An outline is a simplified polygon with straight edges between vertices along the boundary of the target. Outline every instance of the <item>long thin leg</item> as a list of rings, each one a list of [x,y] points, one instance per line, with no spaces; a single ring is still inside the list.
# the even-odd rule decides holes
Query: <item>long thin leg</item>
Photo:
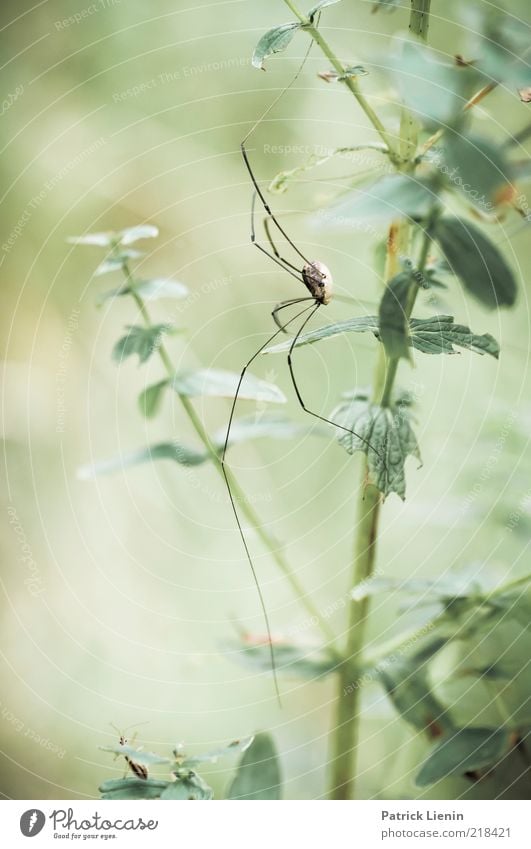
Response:
[[[286,327],[288,326],[284,323],[282,325],[278,319],[278,313],[286,307],[297,304],[309,301],[314,301],[314,297],[305,297],[303,298],[289,299],[281,302],[277,304],[271,314],[275,323],[283,332],[287,332]]]
[[[271,246],[276,257],[279,259],[289,267],[296,271],[300,274],[303,272],[294,265],[285,258],[281,256],[274,242],[270,231],[269,222],[272,217],[268,216],[263,219],[264,229],[268,240]]]
[[[326,423],[330,424],[347,432],[353,435],[378,454],[385,461],[385,457],[366,439],[351,429],[341,425],[308,408],[305,403],[299,390],[295,377],[292,360],[292,353],[302,332],[321,304],[317,304],[308,317],[303,321],[296,334],[291,344],[288,354],[287,360],[291,378],[299,404],[306,413]]]
[[[302,271],[299,271],[297,268],[281,258],[278,254],[274,255],[263,247],[257,240],[255,226],[255,205],[257,194],[255,191],[253,194],[251,209],[251,240],[252,244],[289,274],[300,282],[302,282]]]
[[[277,698],[280,704],[280,693],[277,676],[275,656],[270,625],[265,601],[254,565],[243,529],[239,516],[226,468],[226,454],[230,437],[230,432],[241,386],[248,368],[259,355],[283,330],[282,328],[274,333],[253,355],[242,369],[232,404],[224,443],[221,458],[221,465],[231,504],[237,525],[259,598],[267,633],[270,651],[271,666]],[[307,307],[286,323],[286,327],[307,311],[311,307]]]
[[[306,264],[310,262],[305,256],[297,247],[290,238],[284,229],[275,217],[260,188],[254,174],[250,164],[245,146],[245,141],[242,141],[240,145],[243,158],[247,169],[257,194],[261,201],[264,208],[280,232],[295,251],[304,261]]]

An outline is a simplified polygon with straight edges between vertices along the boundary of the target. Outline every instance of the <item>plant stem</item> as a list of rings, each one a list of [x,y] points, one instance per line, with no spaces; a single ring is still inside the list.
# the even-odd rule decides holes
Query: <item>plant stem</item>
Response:
[[[339,671],[338,697],[333,744],[330,798],[346,800],[355,798],[355,781],[361,716],[360,687],[355,684],[362,657],[370,603],[369,598],[350,602],[347,642],[344,661]],[[354,543],[352,584],[356,585],[370,578],[374,571],[381,504],[381,494],[372,484],[368,484],[368,465],[365,457],[357,509],[357,520]],[[412,173],[417,145],[418,129],[416,121],[405,107],[402,111],[398,154],[394,153],[393,160],[401,171]],[[395,359],[388,360],[381,345],[373,381],[373,403],[386,407],[390,406],[399,361]],[[399,255],[409,253],[411,226],[406,219],[392,225],[388,239],[386,276],[387,282],[396,274]],[[429,23],[430,0],[411,0],[410,31],[420,38],[426,40]],[[424,268],[429,247],[429,229],[427,226],[419,263]],[[418,286],[415,281],[410,289],[409,315],[413,307]]]
[[[399,162],[399,156],[395,148],[395,142],[361,91],[356,77],[346,76],[344,82],[355,98],[375,129],[386,145],[390,159],[396,164]],[[292,0],[283,0],[291,11],[296,16],[310,36],[330,62],[336,72],[341,76],[345,75],[346,67],[337,57],[331,47],[321,33],[307,17],[300,11]]]
[[[248,500],[230,468],[226,464],[225,468],[236,502],[289,583],[297,599],[319,627],[328,644],[327,649],[334,660],[339,663],[340,657],[334,646],[335,640],[334,633],[290,567],[278,543],[265,528],[260,518]],[[181,394],[177,393],[192,426],[208,454],[215,468],[225,482],[220,456],[213,446],[201,422],[189,397]],[[127,262],[123,262],[123,271],[133,298],[147,327],[152,325],[151,319],[144,301],[135,289],[135,280]],[[168,352],[164,345],[160,344],[156,349],[170,379],[174,376],[175,370]]]

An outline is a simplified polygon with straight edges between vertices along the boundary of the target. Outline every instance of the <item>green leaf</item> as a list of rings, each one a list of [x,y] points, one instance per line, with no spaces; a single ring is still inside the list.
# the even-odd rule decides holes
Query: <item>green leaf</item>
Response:
[[[72,236],[67,238],[66,241],[71,244],[104,247],[109,247],[111,246],[116,235],[113,231],[106,232],[98,232],[77,236]]]
[[[166,757],[162,757],[152,752],[144,751],[125,744],[123,745],[118,744],[111,746],[99,746],[100,750],[131,758],[136,762],[148,766],[171,763],[170,759]]]
[[[466,24],[470,33],[476,36],[472,48],[478,67],[485,76],[484,83],[496,82],[510,88],[519,88],[531,85],[531,69],[527,52],[529,44],[528,26],[521,23],[517,16],[507,14],[501,9],[482,5],[475,7],[466,5]]]
[[[123,270],[125,263],[131,260],[137,259],[143,256],[142,252],[130,249],[119,253],[109,257],[97,266],[93,276],[98,276],[119,270]]]
[[[354,389],[353,393],[344,393],[344,401],[333,410],[329,417],[336,423],[354,432],[338,431],[338,442],[351,454],[359,450],[367,455],[369,479],[385,497],[390,493],[395,492],[404,500],[406,487],[405,476],[405,461],[408,455],[414,455],[420,462],[420,452],[416,437],[410,423],[410,415],[408,411],[409,400],[406,394],[397,398],[391,408],[383,408],[370,402],[366,392]]]
[[[446,135],[443,153],[437,151],[429,159],[447,175],[449,187],[454,186],[473,204],[487,212],[491,212],[504,195],[504,190],[510,185],[513,178],[512,169],[499,147],[478,135],[470,134],[464,135],[454,131]]]
[[[322,0],[318,3],[308,11],[307,16],[310,22],[313,23],[316,16],[322,9],[328,6],[336,4],[341,0]]]
[[[391,279],[387,285],[380,303],[379,312],[379,330],[380,338],[389,357],[410,359],[409,323],[407,313],[407,307],[410,289],[415,282],[415,277],[411,271],[403,271]]]
[[[408,175],[391,175],[382,178],[364,187],[348,193],[347,197],[319,214],[319,224],[329,229],[355,229],[370,222],[385,223],[401,217],[417,220],[425,217],[431,209],[437,198],[435,182],[431,179],[419,178]]]
[[[424,319],[410,319],[411,343],[415,349],[427,354],[438,354],[443,353],[452,354],[456,353],[454,346],[465,348],[482,355],[486,353],[497,358],[500,350],[498,343],[490,334],[475,335],[467,326],[454,324],[454,317],[445,315],[439,315]]]
[[[253,742],[255,736],[251,736],[238,740],[234,740],[226,746],[220,748],[203,754],[188,757],[184,756],[180,765],[182,769],[190,768],[205,763],[217,763],[219,759],[239,753],[245,752]]]
[[[119,799],[153,799],[159,798],[170,782],[153,779],[123,778],[125,779],[111,779],[103,782],[99,787],[102,799],[116,800]]]
[[[275,639],[274,646],[275,660],[278,673],[284,674],[310,680],[315,680],[337,671],[337,662],[332,659],[327,651],[319,646],[284,642]],[[256,637],[244,633],[240,642],[228,641],[226,645],[231,654],[234,653],[238,661],[255,670],[270,672],[271,668],[270,642],[262,636]]]
[[[208,369],[182,371],[176,374],[171,384],[178,394],[192,397],[205,396],[234,398],[240,379],[239,374],[222,370]],[[274,385],[258,378],[247,372],[241,384],[238,397],[242,400],[251,400],[264,402],[285,403],[286,399],[282,392]]]
[[[128,357],[136,354],[139,358],[139,363],[145,363],[160,344],[162,335],[175,332],[172,324],[156,324],[148,327],[133,325],[128,325],[128,333],[117,341],[112,352],[112,357],[116,362],[120,363]]]
[[[186,775],[178,776],[176,780],[169,783],[165,790],[160,795],[161,800],[166,800],[170,799],[179,800],[211,800],[213,797],[213,789],[196,773],[191,771]]]
[[[415,42],[401,39],[398,43],[398,50],[382,58],[382,64],[390,74],[391,80],[398,90],[401,98],[410,110],[414,112],[423,123],[431,127],[441,124],[447,126],[461,110],[467,101],[467,94],[477,84],[479,75],[471,68],[463,68],[440,62],[436,53],[428,47]]]
[[[439,736],[446,731],[454,730],[446,708],[433,694],[427,680],[426,667],[411,658],[395,660],[384,668],[379,668],[379,677],[394,707],[404,720],[416,728],[423,731],[427,730],[434,736]]]
[[[312,425],[301,425],[284,416],[273,413],[268,414],[260,411],[260,414],[233,420],[231,427],[229,445],[260,438],[291,439],[308,434],[313,435],[321,435],[328,434],[329,430],[322,428],[316,428]],[[216,446],[223,447],[225,442],[227,427],[225,426],[214,434],[213,441]]]
[[[254,51],[252,58],[252,63],[253,67],[264,70],[264,63],[265,59],[274,54],[284,51],[291,41],[294,36],[296,31],[301,28],[301,24],[297,22],[291,22],[273,28],[267,31],[260,39]]]
[[[137,225],[120,231],[119,230],[118,237],[119,244],[124,245],[129,245],[134,243],[139,240],[149,238],[156,238],[159,234],[158,228],[153,225]]]
[[[497,307],[514,305],[516,297],[516,281],[508,264],[496,246],[477,228],[469,222],[456,217],[441,218],[436,222],[433,233],[454,273],[461,281],[465,289],[487,307],[492,309]]]
[[[251,745],[246,751],[240,761],[236,775],[230,786],[227,798],[235,800],[276,800],[281,799],[281,779],[279,763],[275,747],[271,735],[264,733],[259,733],[255,737]]]
[[[169,385],[170,380],[166,379],[145,388],[138,398],[139,407],[142,413],[147,419],[155,416],[160,408],[165,388]]]
[[[176,442],[169,443],[158,443],[118,457],[79,468],[77,474],[78,480],[89,480],[101,475],[109,474],[126,468],[161,459],[168,459],[184,466],[196,466],[208,461],[209,455],[205,452],[200,452]]]
[[[324,339],[348,332],[363,332],[370,331],[378,337],[379,332],[378,325],[378,318],[375,316],[362,316],[349,319],[322,327],[302,335],[297,340],[296,347],[314,343]],[[267,348],[262,352],[263,354],[288,352],[292,344],[293,339],[288,339],[286,342],[278,343]]]
[[[464,728],[456,731],[450,736],[443,740],[434,748],[416,776],[415,783],[420,787],[426,787],[452,774],[462,774],[491,767],[506,753],[509,747],[510,736],[509,731],[503,728]]]

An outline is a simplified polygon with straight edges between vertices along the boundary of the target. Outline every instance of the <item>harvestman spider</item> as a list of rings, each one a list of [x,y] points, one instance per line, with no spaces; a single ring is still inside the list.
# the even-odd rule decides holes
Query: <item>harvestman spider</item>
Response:
[[[332,276],[326,265],[318,260],[309,260],[291,239],[272,211],[261,189],[251,166],[245,143],[257,127],[285,93],[295,82],[302,70],[310,51],[308,50],[299,69],[287,87],[282,91],[249,131],[240,144],[241,154],[254,189],[251,208],[251,243],[265,255],[307,288],[310,296],[288,299],[277,304],[271,314],[278,329],[258,349],[244,365],[238,381],[230,412],[226,435],[221,456],[221,464],[233,512],[258,594],[266,628],[275,690],[280,702],[280,697],[270,623],[264,598],[235,502],[226,468],[226,455],[230,439],[230,434],[241,385],[249,367],[271,342],[288,328],[298,318],[305,316],[293,338],[287,354],[287,360],[290,376],[298,401],[304,412],[326,423],[352,434],[369,447],[379,453],[369,441],[356,432],[333,421],[307,407],[299,389],[293,369],[293,351],[301,334],[320,307],[328,305],[331,301],[333,285]],[[271,226],[275,226],[288,245],[292,248],[302,262],[302,269],[281,255],[274,242],[271,231]],[[255,225],[256,202],[258,197],[265,211],[264,228],[271,250],[264,247],[257,239]],[[285,308],[308,302],[312,302],[285,323],[280,322],[279,315]]]

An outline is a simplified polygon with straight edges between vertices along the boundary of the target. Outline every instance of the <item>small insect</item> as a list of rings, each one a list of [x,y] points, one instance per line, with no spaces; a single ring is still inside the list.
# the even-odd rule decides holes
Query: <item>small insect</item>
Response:
[[[359,440],[379,453],[363,436],[308,407],[298,386],[293,365],[293,352],[302,333],[321,306],[329,305],[333,295],[333,281],[331,272],[322,261],[308,258],[292,240],[270,207],[254,173],[246,146],[247,141],[267,115],[297,80],[305,64],[311,49],[310,45],[298,70],[288,85],[280,93],[251,128],[240,144],[241,155],[252,184],[253,192],[251,207],[251,243],[272,261],[306,287],[308,295],[285,300],[277,304],[272,311],[272,317],[278,329],[253,354],[242,369],[232,403],[221,458],[222,468],[232,508],[248,562],[257,591],[267,632],[271,666],[276,694],[280,704],[280,694],[277,677],[274,648],[266,605],[232,491],[226,468],[226,455],[237,402],[243,380],[249,367],[273,340],[287,331],[289,326],[302,317],[301,323],[295,333],[287,354],[287,363],[292,384],[299,404],[306,414],[356,436]],[[268,248],[261,244],[257,238],[255,222],[257,200],[266,212],[263,222]],[[297,257],[293,262],[281,255],[273,236],[274,227]],[[301,304],[307,304],[286,322],[280,321],[280,313],[286,309]],[[351,300],[337,295],[338,300]]]
[[[128,767],[136,777],[144,780],[148,778],[148,770],[146,766],[137,762],[128,754],[124,752],[123,756],[126,762]],[[125,732],[130,729],[137,726],[129,726],[123,733],[112,723],[110,723],[113,728],[119,735],[119,745],[124,747],[133,745],[137,735],[137,732],[135,732],[130,742],[125,736]]]

